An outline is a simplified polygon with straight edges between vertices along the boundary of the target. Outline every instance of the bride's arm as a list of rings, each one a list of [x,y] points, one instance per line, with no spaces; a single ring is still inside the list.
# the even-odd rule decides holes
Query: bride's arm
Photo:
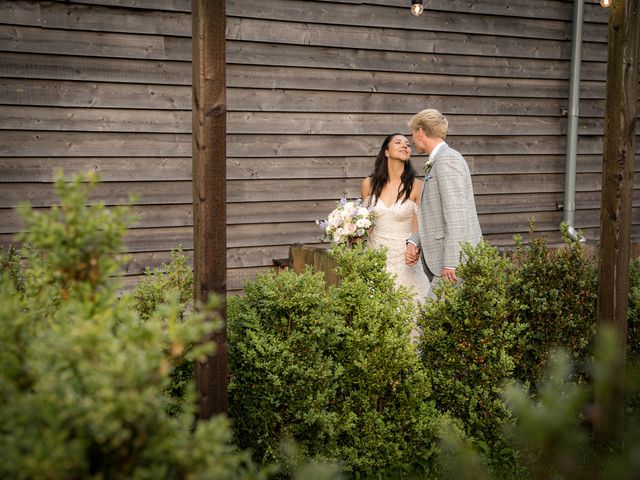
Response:
[[[361,198],[365,203],[366,199],[370,196],[371,192],[371,179],[370,177],[366,177],[362,182],[361,187]]]
[[[413,234],[417,234],[418,230],[417,216],[415,212],[415,210],[412,217],[412,232]]]
[[[422,191],[424,183],[420,180],[416,178],[414,181],[410,197],[415,204],[414,212],[412,220],[412,231],[415,235],[418,232],[417,215],[418,206],[420,201],[420,198]]]

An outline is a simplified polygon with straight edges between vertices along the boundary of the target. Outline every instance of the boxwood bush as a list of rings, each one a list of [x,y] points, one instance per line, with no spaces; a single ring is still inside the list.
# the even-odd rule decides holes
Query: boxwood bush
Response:
[[[421,342],[422,360],[431,377],[434,398],[439,411],[445,412],[462,421],[464,433],[474,441],[486,452],[496,453],[504,449],[503,426],[510,421],[510,414],[500,395],[503,384],[513,377],[513,372],[520,357],[526,325],[513,315],[514,303],[509,289],[513,281],[513,266],[508,259],[484,241],[474,249],[464,248],[469,261],[459,267],[458,274],[462,281],[456,285],[443,281],[433,285],[439,300],[427,302],[423,308],[420,324],[423,330]]]
[[[142,320],[150,319],[159,309],[168,304],[173,295],[177,295],[181,310],[181,317],[189,313],[193,303],[193,272],[187,258],[180,247],[171,251],[171,261],[160,268],[151,269],[147,268],[143,277],[136,285],[132,291],[133,307],[139,315]],[[186,390],[194,377],[194,366],[189,357],[192,345],[184,345],[183,353],[176,357],[176,364],[170,374],[171,381],[165,391],[170,400],[168,411],[170,415],[177,415],[181,413],[184,403]]]
[[[628,326],[627,349],[630,359],[636,362],[640,362],[640,257],[633,260],[630,265],[629,308]]]
[[[500,395],[503,386],[514,380],[524,383],[534,396],[550,352],[563,347],[569,354],[580,378],[585,376],[588,356],[595,328],[596,272],[594,264],[581,243],[570,241],[564,234],[564,244],[559,248],[549,248],[544,237],[535,236],[532,229],[530,242],[525,245],[520,238],[516,238],[516,251],[510,255],[502,254],[485,242],[474,248],[465,248],[467,263],[460,266],[459,272],[462,282],[457,285],[442,283],[434,288],[441,300],[427,303],[422,311],[421,324],[424,332],[421,345],[423,362],[432,379],[434,397],[439,410],[461,420],[464,433],[492,459],[503,462],[500,453],[509,454],[503,432],[505,426],[511,423],[509,411]],[[632,287],[630,303],[632,313],[635,295]]]
[[[597,272],[593,259],[588,256],[582,243],[571,241],[567,236],[563,226],[563,244],[560,248],[550,249],[544,236],[534,236],[532,231],[530,242],[525,246],[520,238],[516,238],[516,250],[513,259],[516,269],[510,291],[511,297],[519,302],[513,313],[519,316],[522,321],[527,323],[527,340],[523,357],[517,366],[516,375],[519,380],[532,385],[538,384],[541,379],[549,353],[556,348],[564,348],[569,354],[578,374],[584,377],[588,354],[595,331],[595,313],[597,293]]]
[[[246,285],[244,297],[231,298],[229,312],[230,411],[239,445],[250,448],[261,463],[277,459],[287,462],[281,451],[281,443],[288,439],[296,442],[303,457],[314,459],[331,459],[342,463],[354,476],[412,477],[429,469],[435,450],[435,409],[429,399],[431,387],[419,360],[416,348],[408,339],[416,310],[407,291],[395,289],[393,281],[385,270],[384,254],[357,246],[353,249],[334,249],[341,283],[327,291],[322,275],[307,271],[300,275],[288,271],[263,275]]]

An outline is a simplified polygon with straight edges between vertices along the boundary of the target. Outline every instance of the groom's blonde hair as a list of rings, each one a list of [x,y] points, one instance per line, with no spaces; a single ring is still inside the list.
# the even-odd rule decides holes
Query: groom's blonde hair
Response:
[[[433,109],[425,109],[416,114],[409,120],[408,125],[412,131],[421,128],[423,129],[427,137],[432,137],[444,139],[446,138],[448,131],[448,122],[445,116],[437,110]]]

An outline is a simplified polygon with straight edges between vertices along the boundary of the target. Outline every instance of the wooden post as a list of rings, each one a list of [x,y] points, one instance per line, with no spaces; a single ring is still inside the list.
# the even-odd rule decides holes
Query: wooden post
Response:
[[[226,23],[225,0],[192,0],[192,96],[193,187],[194,249],[194,292],[196,301],[205,302],[211,293],[217,293],[223,300],[219,313],[226,324],[226,308],[224,300],[226,293],[226,95],[225,72],[225,37]],[[213,414],[227,412],[227,352],[226,327],[212,336],[216,344],[216,353],[195,366],[199,400],[198,418],[207,419]]]
[[[603,163],[600,234],[600,254],[597,317],[598,327],[611,324],[618,334],[618,363],[613,391],[596,400],[601,412],[595,428],[601,441],[611,441],[617,437],[622,420],[626,349],[628,292],[629,287],[630,236],[633,179],[635,155],[635,139],[638,56],[639,45],[638,10],[640,0],[614,0],[609,15],[609,27]]]

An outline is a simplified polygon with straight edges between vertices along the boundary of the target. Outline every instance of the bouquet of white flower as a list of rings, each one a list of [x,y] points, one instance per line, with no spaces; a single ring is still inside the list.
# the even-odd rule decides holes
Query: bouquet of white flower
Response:
[[[326,238],[334,243],[351,245],[367,238],[369,232],[373,225],[374,215],[372,211],[367,207],[363,205],[361,199],[349,200],[343,196],[335,208],[329,215],[327,220],[316,220],[316,224],[324,230]]]

